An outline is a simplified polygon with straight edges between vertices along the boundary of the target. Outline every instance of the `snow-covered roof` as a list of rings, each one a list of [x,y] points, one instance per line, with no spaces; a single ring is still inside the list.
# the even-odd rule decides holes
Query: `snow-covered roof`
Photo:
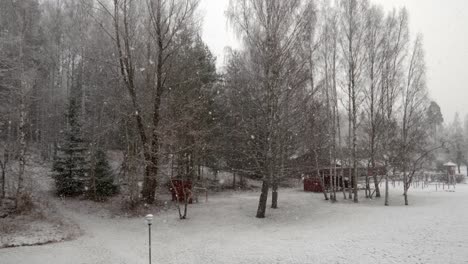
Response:
[[[449,161],[450,162],[448,162],[444,164],[443,165],[443,166],[448,167],[455,167],[458,165],[454,163]]]

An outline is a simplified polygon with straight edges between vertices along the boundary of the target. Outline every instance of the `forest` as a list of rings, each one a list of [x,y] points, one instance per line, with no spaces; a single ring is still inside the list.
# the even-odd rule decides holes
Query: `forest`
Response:
[[[256,217],[264,219],[271,191],[271,208],[277,208],[281,202],[280,187],[289,179],[299,179],[307,173],[316,173],[324,186],[324,175],[319,172],[323,167],[329,169],[329,188],[324,188],[324,198],[333,202],[350,199],[356,203],[364,199],[382,197],[382,205],[389,205],[389,183],[397,179],[402,182],[403,199],[408,206],[408,192],[415,181],[428,171],[443,171],[442,163],[452,159],[459,167],[466,162],[468,119],[463,124],[458,113],[453,122],[444,121],[439,105],[428,93],[423,35],[410,31],[410,15],[405,8],[388,11],[368,0],[319,1],[315,0],[231,0],[226,11],[227,26],[234,30],[242,45],[241,49],[227,49],[222,66],[202,38],[202,16],[198,0],[1,0],[0,5],[0,139],[1,199],[12,199],[16,211],[31,205],[34,186],[24,172],[29,161],[35,156],[50,165],[50,174],[55,183],[55,193],[60,197],[82,197],[100,202],[118,193],[126,204],[133,207],[157,202],[160,190],[173,183],[172,179],[188,179],[197,184],[202,168],[229,172],[261,182]],[[124,156],[117,172],[110,170],[109,151],[119,152]],[[372,173],[362,177],[358,172],[360,167],[374,172],[383,167],[384,174]],[[180,218],[185,218],[188,200],[184,191],[185,212]],[[341,187],[345,178],[351,183],[347,188]]]

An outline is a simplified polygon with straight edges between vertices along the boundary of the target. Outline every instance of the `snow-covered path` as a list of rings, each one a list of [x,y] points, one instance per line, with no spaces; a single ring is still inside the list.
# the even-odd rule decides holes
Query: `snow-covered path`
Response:
[[[174,210],[159,213],[149,212],[156,215],[153,227],[153,263],[354,263],[468,263],[468,185],[458,185],[456,192],[410,190],[410,206],[406,207],[402,205],[401,191],[392,191],[392,206],[384,208],[382,200],[364,200],[358,204],[343,201],[333,204],[325,202],[320,194],[313,194],[291,189],[280,191],[280,209],[268,211],[267,219],[254,218],[258,193],[225,193],[211,198],[208,203],[195,204],[189,210],[190,219],[179,221]],[[76,206],[66,214],[75,220],[84,232],[83,236],[73,241],[34,247],[0,249],[0,264],[69,263],[147,263],[147,229],[143,219],[111,218],[78,210]]]

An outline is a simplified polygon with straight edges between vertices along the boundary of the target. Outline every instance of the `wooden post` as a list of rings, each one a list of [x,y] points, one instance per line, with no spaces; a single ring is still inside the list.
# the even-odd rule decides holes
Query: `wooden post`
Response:
[[[232,186],[233,184],[233,188],[235,191],[236,183],[236,174],[237,173],[233,172],[233,181]]]

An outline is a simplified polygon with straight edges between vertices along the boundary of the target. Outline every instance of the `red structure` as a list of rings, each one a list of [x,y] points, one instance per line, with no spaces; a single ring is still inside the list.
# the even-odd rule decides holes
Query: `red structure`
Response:
[[[321,192],[323,191],[322,188],[320,181],[318,178],[305,178],[303,183],[304,185],[304,191],[309,192]]]
[[[192,204],[192,181],[190,180],[184,180],[174,179],[172,180],[171,181],[170,189],[172,196],[172,201],[176,201],[177,200],[180,202],[185,202],[185,197],[189,198],[188,199],[188,203]]]
[[[323,192],[321,181],[319,177],[306,177],[308,178],[304,178],[304,191],[309,192]],[[344,177],[343,182],[342,182],[343,177],[339,176],[338,178],[337,176],[337,181],[338,181],[336,185],[339,189],[343,188],[343,183],[345,188],[348,188],[349,184],[349,181],[347,177]],[[324,175],[324,184],[326,189],[330,189],[332,184],[332,178],[328,175]]]
[[[333,178],[332,176],[336,168],[323,168],[306,174],[303,181],[304,187],[304,191],[313,192],[322,192],[321,176],[323,178],[323,184],[327,190],[331,188]],[[336,178],[337,181],[336,185],[340,189],[344,187],[347,188],[353,184],[353,177],[349,176],[353,174],[353,168],[337,167],[336,170],[337,177]],[[374,171],[372,168],[358,168],[357,172],[359,177],[365,177],[366,175],[371,176],[375,173],[378,175],[383,175],[387,172],[384,167],[376,167]]]

